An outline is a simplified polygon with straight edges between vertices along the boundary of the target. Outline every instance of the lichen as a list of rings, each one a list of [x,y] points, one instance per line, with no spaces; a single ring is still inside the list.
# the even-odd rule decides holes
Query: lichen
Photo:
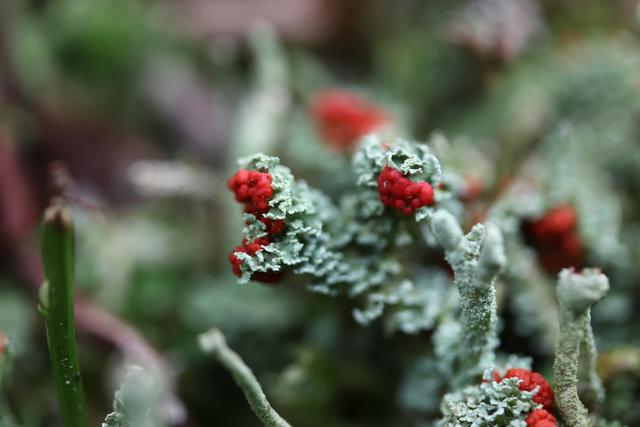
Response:
[[[586,356],[590,363],[591,371],[587,379],[593,388],[599,391],[600,387],[594,383],[596,354],[592,336],[590,320],[590,308],[605,296],[609,288],[609,283],[606,276],[596,269],[586,269],[579,273],[566,269],[559,274],[557,293],[560,316],[560,332],[554,365],[554,389],[556,396],[556,404],[562,420],[567,425],[578,427],[588,427],[592,425],[588,410],[579,399],[578,392],[578,364],[581,345],[587,340],[582,349],[588,352]]]
[[[508,378],[499,382],[491,381],[491,372],[487,371],[484,376],[486,381],[478,384],[469,386],[461,390],[445,395],[441,407],[443,417],[436,425],[444,427],[498,427],[502,426],[515,427],[526,427],[525,418],[528,413],[539,406],[531,400],[537,389],[529,392],[519,390],[518,384],[520,380],[516,378]]]

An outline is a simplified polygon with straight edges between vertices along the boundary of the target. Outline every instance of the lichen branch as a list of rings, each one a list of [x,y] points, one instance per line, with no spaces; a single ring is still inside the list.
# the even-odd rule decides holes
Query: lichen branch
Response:
[[[608,278],[597,269],[585,269],[580,273],[576,273],[572,270],[566,269],[560,272],[556,291],[558,299],[560,316],[560,332],[554,365],[554,381],[555,401],[562,420],[567,425],[578,427],[586,427],[591,426],[588,410],[579,399],[577,386],[578,382],[578,366],[580,349],[586,339],[586,348],[594,354],[588,356],[595,361],[595,345],[591,345],[593,337],[586,331],[590,331],[590,310],[592,306],[603,298],[609,289]]]
[[[584,337],[581,343],[580,354],[580,362],[579,362],[581,378],[580,384],[580,394],[585,405],[593,412],[598,413],[604,404],[605,392],[602,382],[597,372],[597,350],[591,325],[590,312],[587,313],[586,328]]]
[[[280,416],[272,407],[268,401],[260,385],[252,371],[244,362],[238,354],[228,347],[226,340],[221,331],[216,328],[212,328],[211,330],[199,336],[199,342],[201,349],[205,352],[214,356],[232,375],[237,383],[243,391],[247,400],[255,414],[262,422],[266,427],[291,427],[289,423]]]
[[[461,320],[463,335],[458,359],[459,367],[454,382],[456,386],[472,383],[474,378],[482,374],[485,369],[490,368],[493,363],[498,342],[496,333],[497,317],[495,281],[506,262],[501,232],[494,224],[478,224],[465,236],[455,218],[445,210],[438,210],[433,215],[430,223],[431,231],[445,251],[445,256],[454,271],[456,286],[460,294]]]

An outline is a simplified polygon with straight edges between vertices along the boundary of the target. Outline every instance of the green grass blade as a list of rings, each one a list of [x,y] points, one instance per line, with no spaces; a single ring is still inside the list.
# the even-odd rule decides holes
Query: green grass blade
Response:
[[[41,309],[45,319],[48,344],[54,379],[57,389],[63,423],[64,427],[88,427],[88,421],[85,400],[76,348],[73,302],[73,230],[69,212],[59,204],[54,204],[46,210],[43,226],[42,243],[42,256],[45,274],[45,281],[41,295]]]

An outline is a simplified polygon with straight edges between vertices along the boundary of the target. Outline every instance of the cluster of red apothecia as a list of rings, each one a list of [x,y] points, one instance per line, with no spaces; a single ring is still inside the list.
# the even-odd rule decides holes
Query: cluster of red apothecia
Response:
[[[527,416],[526,421],[528,427],[557,427],[557,421],[553,415],[544,409],[536,409]]]
[[[536,220],[524,222],[524,230],[527,240],[537,251],[540,265],[549,273],[555,274],[564,268],[579,268],[583,261],[583,247],[577,229],[577,216],[573,207],[567,204],[563,204],[555,207]]]
[[[493,381],[500,382],[507,378],[518,378],[521,380],[519,384],[519,389],[523,391],[531,391],[538,387],[538,389],[532,400],[536,403],[544,407],[534,410],[527,415],[526,422],[528,427],[556,427],[557,423],[556,419],[551,413],[553,406],[554,393],[550,385],[541,374],[526,369],[516,368],[512,368],[507,371],[503,377],[495,370],[493,374]]]
[[[378,190],[381,200],[384,205],[398,210],[406,215],[412,214],[419,208],[424,206],[433,204],[434,200],[434,191],[432,186],[426,182],[413,182],[399,171],[386,165],[378,177]]]
[[[253,214],[256,218],[266,226],[267,237],[262,237],[250,242],[243,240],[242,245],[236,247],[228,257],[233,271],[238,277],[242,275],[241,266],[241,260],[237,258],[236,253],[241,252],[253,256],[260,250],[271,243],[271,237],[284,231],[286,227],[285,222],[281,220],[273,220],[264,216],[269,210],[269,200],[273,197],[272,178],[270,173],[241,169],[227,182],[229,188],[235,195],[236,200],[244,205],[245,212]],[[278,283],[283,277],[283,272],[255,272],[250,279],[266,283]]]
[[[328,89],[316,95],[311,103],[311,114],[325,142],[339,151],[349,151],[361,137],[385,125],[389,120],[389,115],[375,105],[348,91],[336,89]]]

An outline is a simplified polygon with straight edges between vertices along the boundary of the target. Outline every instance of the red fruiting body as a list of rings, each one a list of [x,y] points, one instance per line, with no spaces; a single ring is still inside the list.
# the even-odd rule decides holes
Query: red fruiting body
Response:
[[[557,427],[557,422],[554,416],[545,409],[536,409],[527,416],[526,421],[528,427]]]
[[[322,92],[314,97],[311,107],[311,113],[322,136],[327,143],[340,150],[348,150],[357,142],[359,138],[375,130],[388,122],[389,118],[387,114],[374,105],[354,94],[344,90],[332,89]]]
[[[508,370],[502,379],[517,377],[522,381],[519,384],[519,389],[523,391],[531,391],[538,387],[538,390],[532,400],[536,403],[541,404],[546,410],[551,410],[553,406],[553,391],[550,385],[541,374],[524,369],[517,368],[513,368]]]
[[[428,182],[414,182],[402,175],[401,172],[386,165],[378,177],[378,189],[382,203],[386,206],[399,210],[406,215],[414,213],[416,209],[426,205],[431,205],[434,201],[434,193],[433,188]]]
[[[500,373],[496,370],[494,370],[492,374],[492,378],[491,380],[487,379],[482,379],[482,382],[485,383],[492,382],[490,381],[496,382],[500,382],[502,378],[501,379]]]
[[[568,205],[561,205],[554,208],[543,216],[530,224],[531,233],[536,236],[540,243],[554,243],[572,233],[576,225],[577,219],[574,209]]]
[[[269,211],[269,201],[273,194],[271,184],[272,178],[269,173],[241,169],[232,177],[228,180],[228,187],[235,193],[235,197],[238,202],[245,204],[245,211],[257,215],[261,215]]]
[[[554,274],[567,267],[580,267],[583,256],[582,245],[576,228],[577,218],[575,211],[570,205],[564,204],[556,207],[537,220],[531,221],[524,224],[524,229],[530,243],[537,249],[539,256],[539,261],[543,268],[550,273]]]
[[[265,246],[271,244],[267,238],[259,238],[250,243],[245,242],[241,245],[236,247],[229,256],[229,260],[232,266],[233,273],[239,277],[242,275],[241,264],[241,260],[237,258],[236,253],[241,252],[253,256]],[[282,279],[283,273],[281,272],[257,272],[252,275],[251,279],[257,281],[268,283],[274,283],[278,282]]]
[[[236,201],[245,204],[245,212],[253,214],[257,219],[265,225],[268,236],[273,236],[284,231],[286,225],[283,220],[274,220],[263,216],[269,211],[269,201],[273,195],[272,182],[272,177],[269,173],[242,169],[228,180],[228,186],[235,194]],[[237,258],[236,253],[241,252],[253,256],[265,246],[271,243],[267,237],[257,239],[250,243],[245,242],[240,246],[236,247],[229,256],[229,260],[232,266],[233,273],[238,276],[242,276],[241,261]],[[281,280],[283,276],[283,272],[255,272],[250,279],[267,283],[275,283]]]
[[[266,227],[266,231],[268,235],[273,235],[281,233],[285,228],[285,222],[282,220],[274,220],[269,218],[263,217],[259,217],[259,221],[263,223]]]
[[[465,187],[461,196],[462,200],[466,202],[470,202],[475,200],[481,196],[484,190],[484,185],[483,181],[480,177],[476,176],[470,176],[466,178]]]
[[[229,256],[229,260],[232,265],[233,273],[238,277],[242,275],[241,265],[241,261],[236,257],[236,253],[239,252],[245,253],[253,257],[257,252],[270,243],[267,238],[259,238],[250,243],[245,242],[241,245],[236,247]]]

